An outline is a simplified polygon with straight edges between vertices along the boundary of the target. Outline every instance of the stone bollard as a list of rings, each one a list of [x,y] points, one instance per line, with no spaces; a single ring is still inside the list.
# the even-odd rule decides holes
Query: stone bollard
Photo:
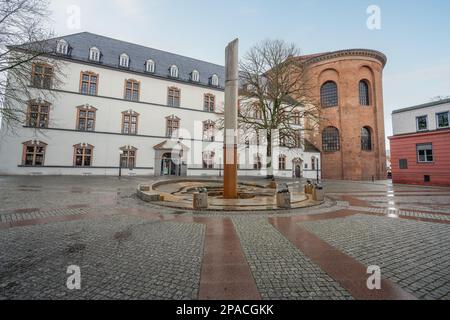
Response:
[[[309,194],[311,195],[313,194],[313,190],[314,188],[310,181],[308,179],[306,186],[305,184],[304,192],[305,190],[305,194]]]
[[[202,189],[198,192],[193,194],[193,208],[196,210],[208,209],[208,194],[206,190],[204,189]]]
[[[313,187],[313,200],[318,201],[324,201],[324,191],[322,186],[318,185],[317,185]]]
[[[277,207],[285,209],[290,209],[291,207],[291,194],[287,185],[288,184],[281,184],[277,193],[276,197],[277,203]]]

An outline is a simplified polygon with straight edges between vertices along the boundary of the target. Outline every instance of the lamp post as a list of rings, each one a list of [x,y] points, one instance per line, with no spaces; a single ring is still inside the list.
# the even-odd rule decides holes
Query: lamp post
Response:
[[[124,152],[121,149],[119,152],[119,179],[121,179],[122,173],[122,156]]]

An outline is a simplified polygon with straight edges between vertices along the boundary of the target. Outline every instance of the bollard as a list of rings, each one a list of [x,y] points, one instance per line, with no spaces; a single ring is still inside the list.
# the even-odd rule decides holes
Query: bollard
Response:
[[[324,191],[322,186],[318,184],[316,184],[313,188],[313,193],[312,191],[313,199],[313,200],[318,201],[324,201]]]
[[[305,186],[305,194],[309,194],[311,195],[313,194],[313,190],[314,188],[310,181],[308,180],[306,185]]]
[[[283,184],[279,186],[276,197],[277,203],[277,207],[285,209],[290,209],[291,207],[291,194],[287,185],[288,184]]]
[[[196,210],[208,209],[208,194],[206,190],[207,189],[200,189],[199,192],[194,193],[193,196],[193,208]]]

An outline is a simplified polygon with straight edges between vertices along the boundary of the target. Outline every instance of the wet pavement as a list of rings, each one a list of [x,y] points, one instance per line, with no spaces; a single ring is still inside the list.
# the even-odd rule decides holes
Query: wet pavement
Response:
[[[136,185],[150,182],[151,177],[125,177],[120,180],[114,177],[0,177],[0,299],[280,299],[295,300],[318,299],[340,300],[357,299],[450,299],[450,188],[433,188],[414,186],[392,186],[389,181],[374,182],[352,182],[328,181],[324,183],[327,199],[324,204],[316,207],[275,212],[260,211],[195,214],[189,211],[161,207],[142,202],[135,196]],[[81,269],[81,290],[69,290],[66,285],[68,267],[75,265]],[[370,290],[367,286],[368,266],[379,266],[382,277],[380,290]],[[296,181],[284,180],[294,189]]]

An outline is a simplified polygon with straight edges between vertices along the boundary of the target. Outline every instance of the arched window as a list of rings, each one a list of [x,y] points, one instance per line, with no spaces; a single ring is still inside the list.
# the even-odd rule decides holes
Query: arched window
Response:
[[[56,52],[59,54],[67,55],[68,53],[68,43],[64,40],[62,39],[57,42]]]
[[[327,81],[322,85],[321,90],[321,103],[322,107],[333,107],[338,106],[338,90],[337,85],[335,82],[331,81]]]
[[[286,156],[284,155],[280,155],[279,158],[279,170],[286,170]]]
[[[210,83],[213,86],[217,86],[215,87],[219,86],[219,77],[215,74],[211,76]]]
[[[170,76],[174,78],[178,78],[179,74],[178,67],[176,65],[172,65],[170,68]]]
[[[100,50],[97,48],[96,47],[91,47],[93,48],[90,48],[89,58],[92,62],[93,61],[99,62],[100,60]]]
[[[200,80],[200,75],[198,71],[196,70],[194,70],[193,72],[192,70],[191,79],[194,82],[199,82]]]
[[[371,129],[368,127],[363,127],[361,130],[361,149],[364,151],[371,151],[372,149],[372,138]]]
[[[127,68],[129,67],[129,56],[127,54],[123,53],[124,54],[120,55],[119,63],[120,67]]]
[[[360,105],[363,106],[370,106],[370,94],[369,85],[368,81],[364,80],[361,80],[359,83],[359,87]]]
[[[333,127],[328,127],[323,130],[322,137],[322,145],[323,151],[328,152],[332,152],[339,151],[340,149],[340,140],[339,131],[337,128]]]
[[[146,72],[153,73],[155,72],[155,62],[151,59],[150,59],[146,61]]]

